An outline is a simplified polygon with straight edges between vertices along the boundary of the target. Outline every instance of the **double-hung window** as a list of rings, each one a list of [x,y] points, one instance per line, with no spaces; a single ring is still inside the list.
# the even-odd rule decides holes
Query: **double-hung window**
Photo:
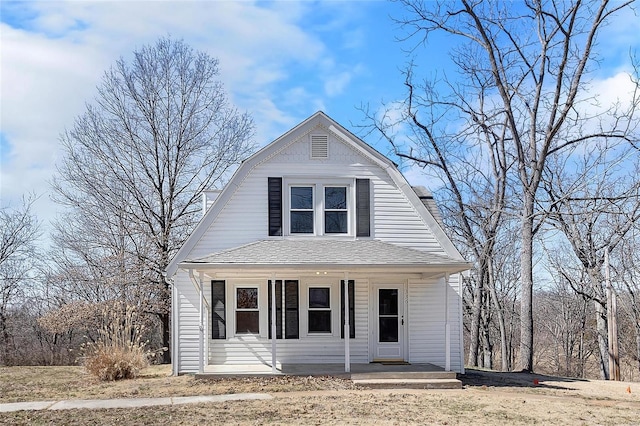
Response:
[[[259,334],[260,331],[259,326],[258,287],[236,287],[236,334]]]
[[[331,333],[332,316],[331,307],[331,289],[328,287],[308,287],[308,333]]]
[[[348,235],[352,231],[353,201],[349,198],[353,196],[350,184],[327,182],[320,180],[314,183],[304,184],[291,184],[287,187],[289,192],[288,217],[288,227],[290,235]]]
[[[324,186],[324,232],[327,234],[344,234],[348,233],[348,220],[347,197],[347,186]]]
[[[290,228],[291,234],[313,234],[314,232],[314,186],[292,186],[290,189]]]

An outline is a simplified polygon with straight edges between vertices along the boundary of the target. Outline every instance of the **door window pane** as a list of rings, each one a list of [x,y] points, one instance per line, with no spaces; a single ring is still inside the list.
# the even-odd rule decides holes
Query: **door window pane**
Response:
[[[398,315],[398,289],[379,289],[379,315]]]
[[[398,342],[398,317],[379,317],[379,342]]]
[[[379,317],[379,342],[398,342],[398,327],[399,323],[398,312],[398,289],[379,289],[378,297],[379,301],[378,313]]]

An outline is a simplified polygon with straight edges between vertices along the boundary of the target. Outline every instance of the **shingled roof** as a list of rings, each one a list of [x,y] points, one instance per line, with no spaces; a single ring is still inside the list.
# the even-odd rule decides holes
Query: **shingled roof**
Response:
[[[244,266],[259,267],[296,267],[317,268],[338,267],[347,268],[356,266],[361,267],[395,267],[424,269],[434,267],[444,267],[451,272],[469,269],[468,263],[443,255],[439,255],[376,240],[299,239],[281,239],[279,240],[263,240],[208,255],[202,258],[190,259],[181,262],[182,267],[191,267],[202,265],[225,267],[240,267]]]

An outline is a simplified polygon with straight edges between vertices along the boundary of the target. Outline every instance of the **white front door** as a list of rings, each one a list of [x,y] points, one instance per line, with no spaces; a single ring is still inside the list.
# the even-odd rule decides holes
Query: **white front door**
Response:
[[[405,361],[404,337],[405,335],[404,296],[404,286],[401,284],[380,284],[373,286],[373,316],[372,320],[373,330],[373,361],[384,360]]]

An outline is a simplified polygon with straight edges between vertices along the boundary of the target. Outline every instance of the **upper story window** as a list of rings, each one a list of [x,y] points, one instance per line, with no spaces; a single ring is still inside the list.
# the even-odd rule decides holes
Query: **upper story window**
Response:
[[[288,189],[289,193],[288,202],[288,230],[291,235],[301,234],[324,235],[347,235],[351,232],[353,216],[352,208],[353,202],[350,198],[352,196],[350,184],[317,182],[310,184],[289,184]]]
[[[292,186],[290,189],[290,229],[292,234],[314,234],[314,190],[313,186]]]

